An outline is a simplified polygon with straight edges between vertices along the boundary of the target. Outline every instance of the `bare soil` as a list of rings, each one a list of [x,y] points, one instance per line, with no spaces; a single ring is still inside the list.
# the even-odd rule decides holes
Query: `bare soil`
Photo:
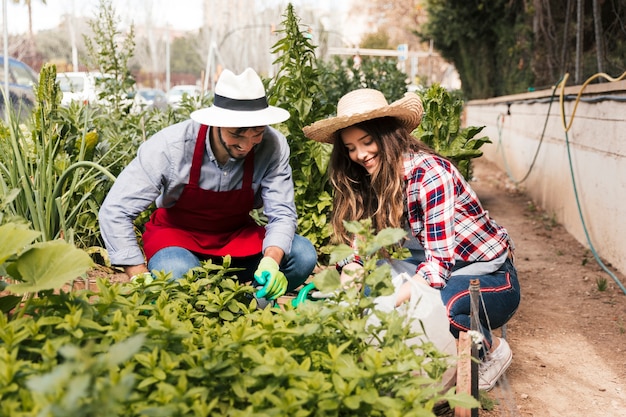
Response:
[[[508,230],[516,245],[516,264],[521,285],[522,299],[519,310],[505,328],[504,334],[513,351],[514,359],[506,374],[494,389],[487,394],[487,399],[493,401],[493,409],[479,410],[480,417],[626,417],[626,296],[610,275],[603,270],[590,251],[574,239],[550,214],[542,211],[493,163],[481,158],[473,162],[474,174],[472,185],[491,217]],[[116,281],[125,281],[128,277],[118,273],[109,277]],[[621,283],[626,283],[624,275],[611,270]],[[603,280],[607,287],[601,290]]]
[[[516,264],[521,287],[522,299],[519,310],[505,328],[505,335],[513,351],[513,361],[504,378],[488,395],[497,403],[493,411],[480,410],[480,416],[497,417],[505,416],[542,417],[621,417],[626,416],[626,296],[614,280],[595,259],[591,251],[579,243],[560,225],[555,223],[551,215],[542,211],[495,165],[482,158],[474,161],[474,178],[472,185],[491,217],[508,230],[516,246]],[[626,283],[625,277],[603,262],[622,284]],[[601,290],[602,282],[606,282],[606,289]]]

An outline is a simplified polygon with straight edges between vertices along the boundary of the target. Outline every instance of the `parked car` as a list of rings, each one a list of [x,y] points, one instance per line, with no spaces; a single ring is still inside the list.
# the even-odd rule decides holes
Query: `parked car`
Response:
[[[8,62],[8,93],[13,107],[15,111],[21,114],[26,114],[30,112],[34,106],[35,102],[35,88],[38,82],[38,75],[30,66],[19,60],[9,57]],[[5,57],[0,54],[0,115],[4,116],[5,100],[6,93],[4,91],[6,83],[4,67]],[[24,113],[22,110],[28,110]]]
[[[166,94],[162,90],[154,88],[139,88],[132,94],[134,102],[133,109],[144,110],[156,109],[163,110],[167,109],[168,103]]]
[[[179,106],[182,100],[184,95],[186,95],[190,98],[199,98],[202,92],[201,88],[195,85],[178,85],[171,88],[167,93],[167,101],[169,105],[175,108]]]
[[[86,105],[97,101],[99,92],[98,79],[104,78],[103,74],[96,72],[64,72],[58,73],[56,78],[63,96],[61,102],[62,106],[68,107],[72,101],[76,101]]]

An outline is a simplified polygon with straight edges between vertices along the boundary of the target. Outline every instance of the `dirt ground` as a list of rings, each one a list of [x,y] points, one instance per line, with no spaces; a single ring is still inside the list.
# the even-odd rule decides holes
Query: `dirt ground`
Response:
[[[517,188],[498,167],[484,159],[474,160],[474,179],[471,183],[491,217],[508,230],[516,245],[516,263],[521,284],[522,298],[519,310],[506,327],[505,334],[515,357],[503,380],[487,396],[495,402],[493,410],[479,410],[480,417],[626,417],[626,296],[612,278],[596,262],[591,252],[580,244],[559,225],[554,222],[553,217],[537,208],[521,190]],[[124,274],[116,274],[111,279],[123,281],[127,278]],[[598,281],[606,280],[606,289],[600,292]],[[626,283],[624,275],[612,271],[622,283]]]
[[[521,287],[522,299],[519,310],[506,327],[505,335],[513,351],[513,361],[503,380],[488,395],[498,403],[493,411],[480,411],[479,416],[498,417],[508,416],[533,417],[626,417],[626,296],[611,276],[602,269],[591,252],[569,235],[562,226],[555,223],[552,216],[539,210],[508,178],[498,167],[483,158],[474,162],[474,179],[472,185],[491,217],[508,230],[516,246],[516,264]],[[626,285],[624,275],[612,270],[622,284]],[[600,292],[598,282],[606,281],[606,289]]]

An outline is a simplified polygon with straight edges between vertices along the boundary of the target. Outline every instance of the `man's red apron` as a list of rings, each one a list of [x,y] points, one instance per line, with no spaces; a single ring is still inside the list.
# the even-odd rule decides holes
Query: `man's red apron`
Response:
[[[175,205],[170,208],[158,208],[147,223],[143,236],[145,256],[148,260],[159,250],[167,247],[178,246],[200,254],[215,256],[224,256],[228,254],[234,257],[241,257],[259,254],[262,250],[262,243],[265,233],[264,227],[257,225],[249,214],[253,208],[254,196],[252,188],[254,165],[254,151],[250,152],[244,162],[243,184],[241,189],[221,192],[206,190],[199,187],[199,178],[205,150],[205,140],[208,127],[202,124],[196,141],[189,181]]]

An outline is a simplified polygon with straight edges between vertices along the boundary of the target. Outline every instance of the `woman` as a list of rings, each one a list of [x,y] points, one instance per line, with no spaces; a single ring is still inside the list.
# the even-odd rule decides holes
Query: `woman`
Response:
[[[451,323],[450,330],[455,337],[470,329],[469,283],[479,278],[483,308],[480,317],[486,352],[479,368],[479,389],[490,390],[512,362],[512,353],[506,340],[493,336],[490,330],[503,326],[514,314],[520,302],[520,290],[512,255],[513,245],[505,229],[492,220],[482,207],[475,193],[453,164],[413,137],[411,133],[420,123],[423,112],[422,103],[417,95],[410,93],[390,105],[380,91],[369,89],[360,89],[348,93],[339,100],[336,117],[319,121],[304,128],[305,135],[312,140],[334,144],[330,166],[330,178],[335,191],[332,223],[338,243],[350,243],[354,240],[345,229],[342,222],[371,218],[376,231],[391,227],[407,229],[409,238],[404,245],[411,251],[411,257],[401,261],[391,261],[393,274],[409,271],[415,281],[439,289]],[[341,262],[339,267],[343,269],[342,280],[347,269],[358,269],[362,263],[357,256]],[[396,307],[410,298],[410,283],[406,283],[396,294]]]

